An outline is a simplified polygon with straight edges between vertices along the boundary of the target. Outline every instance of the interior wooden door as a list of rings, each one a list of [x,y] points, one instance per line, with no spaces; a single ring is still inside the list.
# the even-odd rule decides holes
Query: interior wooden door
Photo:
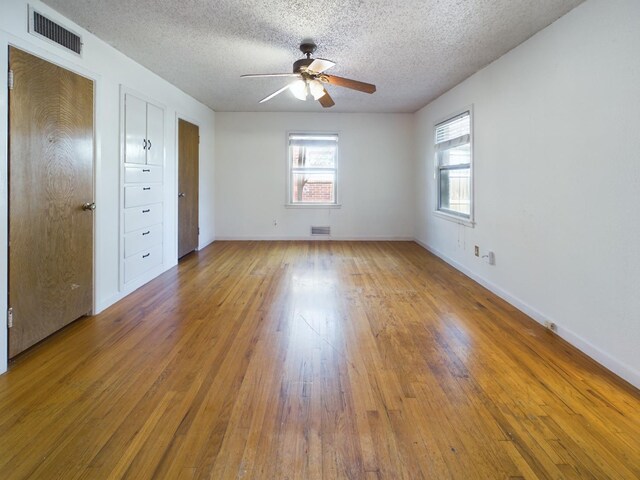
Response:
[[[178,203],[179,228],[178,239],[178,254],[179,258],[195,250],[198,246],[198,207],[199,151],[199,127],[179,118],[178,127],[179,132],[178,139],[179,158]]]
[[[9,301],[13,314],[13,325],[9,331],[9,357],[13,357],[67,324],[91,311],[93,299],[93,176],[93,122],[94,86],[92,81],[20,50],[10,47],[9,66],[14,75],[14,87],[9,93]]]

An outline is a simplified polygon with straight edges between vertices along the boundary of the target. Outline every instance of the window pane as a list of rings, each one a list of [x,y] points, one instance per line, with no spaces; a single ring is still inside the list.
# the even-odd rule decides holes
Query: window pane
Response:
[[[438,153],[438,158],[441,166],[445,166],[466,164],[470,164],[471,160],[471,155],[470,144],[465,144],[460,146],[439,152]]]
[[[461,168],[463,169],[443,170],[440,171],[440,209],[455,212],[465,216],[470,216],[470,207],[471,203],[470,190],[471,183],[470,172],[470,168]]]
[[[336,146],[295,146],[291,145],[292,155],[293,168],[310,167],[314,167],[335,168],[335,160]]]
[[[294,173],[292,176],[292,203],[335,203],[335,173],[310,174],[300,174]]]

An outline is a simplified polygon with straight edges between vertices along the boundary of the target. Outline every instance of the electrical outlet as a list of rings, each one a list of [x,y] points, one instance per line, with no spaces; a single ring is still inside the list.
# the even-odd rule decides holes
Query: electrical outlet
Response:
[[[474,253],[476,257],[479,257],[480,251],[479,246],[476,245],[474,248]]]

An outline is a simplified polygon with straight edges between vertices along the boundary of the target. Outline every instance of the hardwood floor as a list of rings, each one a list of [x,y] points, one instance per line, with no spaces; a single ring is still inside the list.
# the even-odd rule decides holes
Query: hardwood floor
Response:
[[[0,479],[53,479],[154,478],[335,479],[444,479],[551,478],[640,479],[640,392],[611,374],[529,318],[415,244],[406,242],[216,242],[96,317],[80,320],[16,359],[0,380]]]

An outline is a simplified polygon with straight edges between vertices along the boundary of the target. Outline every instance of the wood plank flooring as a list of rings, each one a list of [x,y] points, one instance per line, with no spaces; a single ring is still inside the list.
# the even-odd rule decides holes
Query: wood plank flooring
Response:
[[[216,242],[97,316],[78,321],[16,359],[0,380],[0,479],[96,479],[119,478],[144,479],[447,479],[549,478],[640,479],[640,393],[494,295],[411,242]]]

